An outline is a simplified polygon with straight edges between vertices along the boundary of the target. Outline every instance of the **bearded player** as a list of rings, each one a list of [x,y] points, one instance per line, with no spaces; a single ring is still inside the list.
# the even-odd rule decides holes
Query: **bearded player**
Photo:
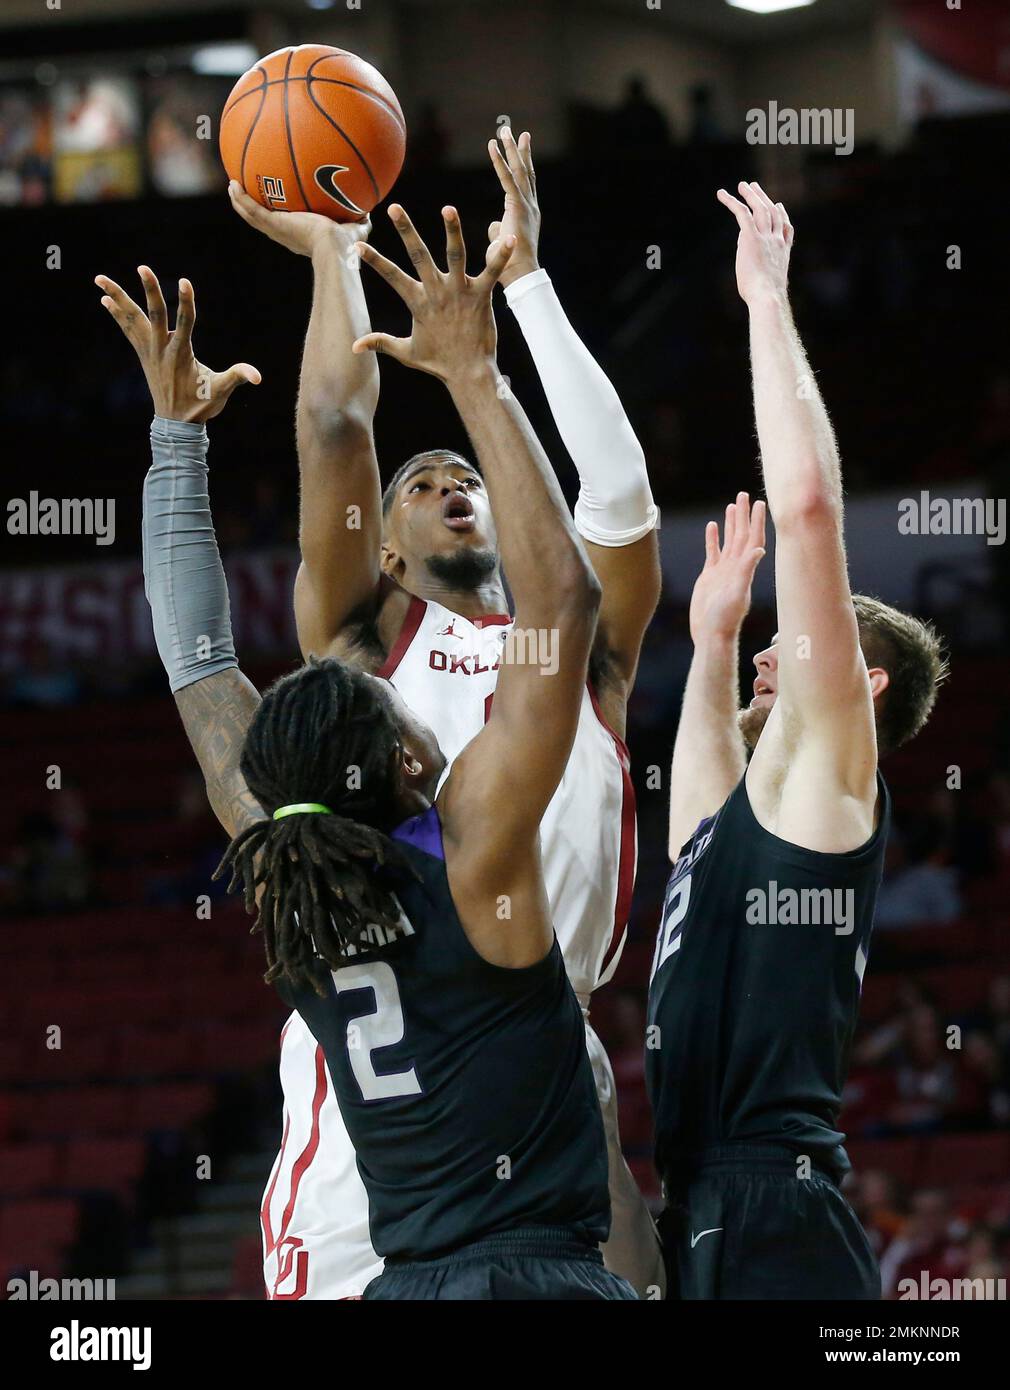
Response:
[[[375,350],[402,357],[403,341],[371,333],[355,251],[414,307],[414,281],[364,243],[365,227],[341,227],[313,214],[267,212],[232,185],[232,203],[245,221],[313,262],[314,294],[301,375],[296,425],[301,485],[301,565],[294,598],[302,654],[332,655],[390,680],[411,710],[433,729],[449,764],[484,726],[493,700],[501,649],[511,626],[491,513],[481,475],[467,459],[443,450],[429,450],[403,463],[381,497],[372,426],[380,386]],[[587,1015],[587,1039],[607,1129],[613,1220],[605,1262],[644,1295],[659,1296],[664,1278],[652,1221],[620,1151],[613,1077],[605,1052],[588,1022],[589,996],[615,969],[630,905],[636,854],[634,800],[622,734],[643,633],[657,603],[660,581],[653,505],[642,451],[609,381],[574,333],[536,256],[540,222],[529,136],[504,129],[488,149],[506,198],[501,221],[489,227],[489,238],[514,235],[518,244],[501,282],[534,358],[562,438],[580,474],[581,488],[574,516],[603,592],[597,637],[571,760],[540,827],[544,872],[552,914],[572,984]],[[332,1298],[357,1296],[381,1265],[368,1240],[367,1200],[321,1052],[303,1021],[293,1014],[282,1035],[281,1075],[285,1098],[284,1140],[262,1204],[267,1292],[278,1298]],[[424,288],[435,284],[435,266],[396,204],[389,210]],[[526,633],[532,658],[551,666],[551,635]]]
[[[945,669],[936,635],[927,625],[875,600],[851,595],[844,547],[841,471],[833,432],[790,315],[786,278],[794,231],[781,204],[772,204],[757,184],[740,184],[741,200],[718,193],[739,223],[736,282],[749,311],[754,403],[768,506],[776,527],[775,565],[778,635],[755,659],[754,697],[737,722],[737,645],[755,568],[764,553],[764,506],[741,495],[728,510],[722,548],[714,522],[706,531],[706,564],[692,597],[691,628],[695,645],[673,757],[670,833],[671,874],[653,963],[646,1058],[656,1125],[656,1157],[667,1205],[661,1221],[672,1295],[687,1299],[880,1298],[879,1271],[861,1226],[837,1186],[849,1166],[838,1121],[888,830],[889,800],[877,756],[903,744],[926,723]]]

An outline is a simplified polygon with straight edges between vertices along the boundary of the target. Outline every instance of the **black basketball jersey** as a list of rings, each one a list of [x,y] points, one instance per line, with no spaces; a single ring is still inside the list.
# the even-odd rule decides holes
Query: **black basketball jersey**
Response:
[[[374,926],[358,958],[332,972],[325,999],[306,988],[286,993],[322,1047],[367,1194],[371,1240],[378,1255],[421,1258],[514,1228],[537,1226],[571,1227],[593,1243],[607,1239],[610,1216],[604,1131],[586,1044],[583,1015],[567,977],[557,940],[544,961],[524,969],[501,968],[484,961],[470,943],[456,913],[447,880],[438,813],[432,808],[393,833],[421,880],[399,874],[394,885],[403,913],[399,932],[378,944]]]
[[[714,817],[702,821],[675,864],[668,884],[653,963],[649,997],[646,1068],[656,1127],[656,1164],[666,1180],[689,1171],[696,1155],[706,1146],[737,1140],[782,1143],[838,1176],[850,1167],[837,1122],[847,1072],[890,816],[888,791],[878,772],[879,820],[873,836],[858,850],[841,854],[819,853],[795,846],[763,828],[753,814],[744,778]]]

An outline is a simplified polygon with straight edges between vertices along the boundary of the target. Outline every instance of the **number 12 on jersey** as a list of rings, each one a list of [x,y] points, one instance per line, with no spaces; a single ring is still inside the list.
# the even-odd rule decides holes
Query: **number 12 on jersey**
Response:
[[[688,908],[691,889],[691,874],[687,874],[672,887],[665,903],[660,927],[658,932],[653,964],[650,976],[650,982],[667,958],[680,948],[682,941],[682,924]]]

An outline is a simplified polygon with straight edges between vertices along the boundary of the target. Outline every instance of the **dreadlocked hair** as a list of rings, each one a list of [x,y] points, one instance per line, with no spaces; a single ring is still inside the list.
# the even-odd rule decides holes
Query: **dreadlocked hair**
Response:
[[[389,835],[399,819],[395,774],[402,748],[397,725],[370,678],[334,659],[312,660],[268,689],[247,733],[240,764],[243,778],[267,815],[233,838],[214,876],[230,870],[229,892],[242,885],[246,910],[257,915],[252,931],[263,934],[267,965],[264,978],[269,984],[281,978],[296,986],[309,985],[322,995],[327,973],[385,936],[372,927],[395,930],[402,917],[386,867],[415,874],[409,861]],[[303,802],[320,802],[334,813],[297,813],[273,820],[276,808]]]

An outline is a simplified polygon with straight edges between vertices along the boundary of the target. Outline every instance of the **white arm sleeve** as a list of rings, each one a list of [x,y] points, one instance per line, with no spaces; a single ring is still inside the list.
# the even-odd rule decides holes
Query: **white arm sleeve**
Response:
[[[534,361],[557,428],[577,470],[581,489],[574,511],[575,527],[584,538],[602,546],[619,547],[636,542],[656,527],[658,516],[649,484],[644,453],[610,381],[574,331],[558,299],[546,271],[540,269],[512,282],[505,290],[506,299],[519,324]]]

